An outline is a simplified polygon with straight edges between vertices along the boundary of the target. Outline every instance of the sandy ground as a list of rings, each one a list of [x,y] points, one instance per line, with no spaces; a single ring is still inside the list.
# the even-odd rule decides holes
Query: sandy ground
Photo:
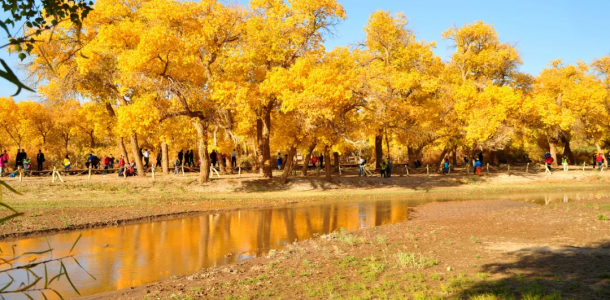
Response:
[[[84,299],[610,299],[610,221],[600,219],[610,218],[610,200],[604,199],[540,206],[529,203],[498,200],[494,201],[469,201],[429,204],[415,208],[412,219],[398,224],[347,232],[339,232],[290,245],[287,249],[233,265],[203,270],[194,274],[124,290],[91,296]]]
[[[557,172],[552,175],[519,173],[503,174],[493,174],[482,177],[456,174],[445,176],[434,174],[430,176],[423,174],[389,178],[348,176],[334,177],[332,182],[325,181],[323,177],[295,177],[287,184],[282,184],[275,180],[262,179],[259,174],[225,175],[205,184],[197,183],[197,174],[158,176],[154,180],[149,176],[145,178],[118,178],[114,175],[93,175],[90,180],[85,176],[65,176],[65,182],[52,183],[50,178],[26,178],[21,182],[15,178],[4,178],[6,182],[17,189],[23,195],[15,195],[3,188],[3,201],[24,213],[24,216],[0,225],[0,240],[34,234],[143,221],[164,218],[175,218],[204,212],[274,206],[287,203],[334,199],[346,199],[356,196],[376,196],[427,197],[431,195],[464,196],[487,194],[504,194],[518,192],[578,191],[604,188],[610,185],[610,173],[572,171],[567,174]]]

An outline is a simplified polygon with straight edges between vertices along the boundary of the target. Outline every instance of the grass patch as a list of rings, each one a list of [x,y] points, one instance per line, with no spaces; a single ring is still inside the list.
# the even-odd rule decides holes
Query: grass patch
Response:
[[[352,246],[364,243],[365,239],[361,237],[348,233],[346,229],[342,228],[337,235],[337,240],[341,242]]]
[[[397,254],[398,258],[398,262],[400,266],[404,267],[408,267],[421,268],[434,266],[439,264],[437,259],[429,257],[426,257],[420,254],[400,252]]]

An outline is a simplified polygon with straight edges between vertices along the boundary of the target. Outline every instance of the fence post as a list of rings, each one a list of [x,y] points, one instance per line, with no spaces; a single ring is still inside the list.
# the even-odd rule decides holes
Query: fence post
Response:
[[[52,176],[52,183],[55,183],[55,177],[56,167],[53,167]]]
[[[530,163],[528,161],[526,168],[526,173],[529,173],[529,167]]]
[[[583,162],[583,171],[584,173],[585,169],[586,162]]]
[[[489,163],[487,163],[487,175],[489,175]]]
[[[18,166],[19,180],[21,183],[22,181],[22,175],[21,168],[22,167]]]
[[[510,164],[508,164],[508,172],[510,172]]]
[[[152,179],[155,179],[155,170],[156,164],[153,164],[152,168],[151,169],[152,175]]]
[[[91,169],[91,165],[89,165],[88,170],[88,180],[90,180],[92,172]]]
[[[429,165],[427,164],[426,168],[427,172],[427,176],[431,175],[429,173]]]
[[[405,165],[406,171],[407,176],[409,176],[409,170],[408,165]]]
[[[182,176],[185,176],[184,168],[184,164],[183,162],[181,166]]]

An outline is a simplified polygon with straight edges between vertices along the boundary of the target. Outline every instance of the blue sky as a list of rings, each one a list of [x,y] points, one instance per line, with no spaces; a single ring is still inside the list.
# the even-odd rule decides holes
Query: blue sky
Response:
[[[449,42],[441,40],[441,33],[453,25],[461,26],[479,19],[494,25],[501,41],[516,45],[523,59],[522,71],[536,75],[552,60],[560,58],[567,64],[580,60],[590,63],[592,59],[610,54],[610,18],[606,15],[610,9],[610,1],[571,1],[567,0],[505,1],[462,0],[458,1],[444,0],[433,1],[397,0],[339,0],[345,7],[348,19],[340,24],[336,29],[336,36],[326,42],[328,48],[356,43],[364,40],[363,28],[366,24],[369,15],[378,9],[404,13],[409,18],[409,26],[415,33],[418,39],[437,42],[436,54],[444,60],[449,60],[452,50]],[[0,82],[0,96],[7,96],[14,93],[14,88],[5,82]],[[8,60],[14,68],[18,60],[2,52],[0,58]],[[16,98],[20,99],[33,98],[31,94],[24,92]],[[246,4],[248,0],[237,0],[236,2]]]

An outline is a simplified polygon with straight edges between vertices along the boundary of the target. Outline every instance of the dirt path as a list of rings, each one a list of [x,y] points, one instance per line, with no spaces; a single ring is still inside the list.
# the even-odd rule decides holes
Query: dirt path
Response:
[[[590,200],[539,206],[523,202],[499,201],[469,201],[446,203],[434,203],[415,208],[414,219],[398,224],[349,232],[341,232],[294,244],[282,251],[270,253],[266,256],[228,266],[204,270],[195,274],[124,290],[92,296],[85,299],[206,299],[300,299],[305,298],[360,299],[508,299],[516,298],[539,299],[610,299],[610,221],[599,219],[610,218],[610,199]]]
[[[145,221],[167,218],[177,218],[204,212],[265,207],[289,203],[333,199],[346,199],[357,196],[389,197],[394,196],[419,198],[432,196],[469,197],[484,194],[510,194],[516,191],[534,193],[562,190],[567,191],[592,190],[606,187],[610,181],[610,173],[567,174],[558,173],[551,176],[540,174],[495,175],[479,177],[458,175],[444,176],[434,175],[430,176],[422,175],[384,179],[347,176],[335,178],[331,184],[320,177],[294,178],[286,186],[274,180],[262,180],[257,174],[230,175],[203,185],[196,182],[196,173],[185,176],[158,176],[154,181],[150,178],[118,178],[111,176],[94,175],[89,181],[86,176],[68,176],[65,183],[51,183],[49,178],[26,178],[22,183],[13,178],[7,181],[24,195],[20,196],[4,192],[2,201],[25,213],[24,217],[0,225],[0,239],[13,238],[33,234]]]

